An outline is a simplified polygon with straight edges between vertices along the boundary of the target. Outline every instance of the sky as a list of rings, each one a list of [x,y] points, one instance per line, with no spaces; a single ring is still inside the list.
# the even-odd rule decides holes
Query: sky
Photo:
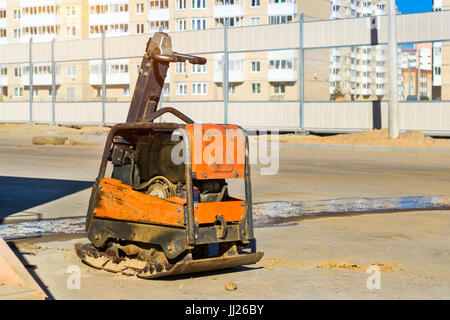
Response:
[[[398,8],[402,14],[414,13],[427,12],[432,11],[432,0],[396,0],[396,3]]]

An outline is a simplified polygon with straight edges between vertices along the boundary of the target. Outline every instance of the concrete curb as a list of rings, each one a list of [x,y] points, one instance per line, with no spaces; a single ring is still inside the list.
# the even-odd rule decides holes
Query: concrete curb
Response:
[[[280,148],[287,149],[305,150],[312,151],[335,151],[344,152],[342,151],[351,152],[367,152],[388,153],[411,154],[440,155],[450,155],[450,148],[422,147],[384,146],[362,145],[331,144],[312,144],[306,143],[284,142],[280,142]]]

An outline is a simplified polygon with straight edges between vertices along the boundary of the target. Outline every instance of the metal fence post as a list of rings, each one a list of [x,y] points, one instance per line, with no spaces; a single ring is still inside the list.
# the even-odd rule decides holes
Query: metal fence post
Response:
[[[29,101],[29,113],[30,111],[29,118],[29,123],[32,124],[33,122],[33,114],[32,116],[33,108],[33,72],[32,53],[32,37],[30,37],[29,44]]]
[[[56,65],[55,61],[54,52],[55,38],[54,38],[51,43],[51,61],[52,81],[52,87],[51,91],[52,97],[52,125],[56,125],[55,109],[56,95]]]
[[[223,78],[223,84],[224,106],[224,124],[228,124],[228,91],[229,72],[228,61],[228,22],[224,20],[224,51]]]
[[[106,70],[105,51],[105,32],[103,32],[102,35],[102,125],[104,126],[106,123],[105,117],[106,105]]]
[[[300,35],[299,42],[299,89],[300,99],[299,112],[300,120],[299,118],[300,126],[300,130],[303,131],[304,129],[304,47],[303,42],[304,36],[303,38],[304,28],[303,30],[304,24],[304,14],[302,13],[300,17],[299,26],[299,37]]]

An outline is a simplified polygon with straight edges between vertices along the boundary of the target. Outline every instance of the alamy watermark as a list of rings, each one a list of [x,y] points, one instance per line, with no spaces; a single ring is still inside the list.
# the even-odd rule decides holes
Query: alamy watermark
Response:
[[[381,274],[380,267],[376,265],[371,265],[367,268],[366,273],[371,274],[367,279],[366,281],[366,285],[369,290],[380,290],[381,288]]]
[[[200,125],[194,125],[191,144],[191,156],[187,158],[185,156],[184,144],[181,140],[182,135],[180,131],[176,130],[172,135],[171,140],[180,142],[172,149],[171,159],[174,164],[186,163],[186,161],[190,161],[190,163],[199,165],[204,164],[215,166],[226,171],[228,166],[245,164],[246,158],[249,164],[259,165],[261,175],[274,175],[278,173],[279,167],[279,132],[276,130],[267,131],[263,130],[258,130],[258,136],[256,132],[248,131],[244,133],[241,129],[233,128],[228,128],[221,130],[216,127],[208,128],[204,128]],[[245,146],[246,137],[249,137],[249,150],[247,154]]]
[[[72,290],[77,290],[81,289],[81,271],[79,266],[75,265],[71,265],[67,267],[66,272],[67,277],[66,282],[67,289]]]

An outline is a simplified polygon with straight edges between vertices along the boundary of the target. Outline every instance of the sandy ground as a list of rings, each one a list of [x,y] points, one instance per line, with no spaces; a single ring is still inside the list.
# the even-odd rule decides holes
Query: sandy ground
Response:
[[[440,138],[433,138],[425,135],[420,131],[415,131],[401,132],[399,138],[394,140],[389,138],[388,129],[383,129],[377,130],[364,131],[359,133],[343,134],[328,136],[316,136],[312,135],[306,136],[302,136],[294,134],[279,135],[279,141],[282,142],[300,143],[317,144],[338,144],[363,145],[386,146],[422,147],[450,148],[450,139]]]
[[[450,218],[450,210],[383,214],[371,214],[355,216],[311,219],[299,221],[294,225],[279,227],[259,228],[255,230],[259,250],[265,251],[265,257],[257,265],[195,275],[158,280],[143,280],[110,273],[93,269],[81,263],[72,249],[75,242],[86,242],[86,239],[78,239],[48,242],[43,238],[34,243],[17,243],[18,255],[25,259],[30,271],[45,285],[53,298],[60,299],[355,299],[450,299]],[[368,289],[366,282],[370,274],[365,272],[370,265],[380,265],[380,279],[381,289]],[[81,271],[81,289],[67,289],[68,266],[78,266]],[[225,285],[229,280],[237,285],[236,291],[226,291]]]

